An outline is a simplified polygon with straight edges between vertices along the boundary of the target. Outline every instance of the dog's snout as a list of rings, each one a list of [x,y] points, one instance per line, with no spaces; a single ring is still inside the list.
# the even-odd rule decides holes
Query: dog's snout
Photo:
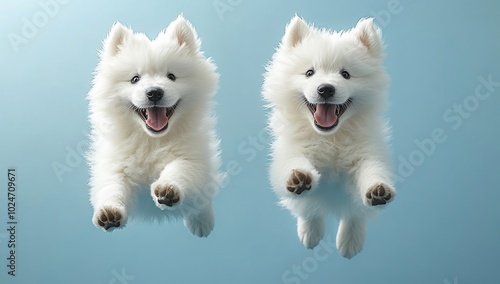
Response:
[[[146,95],[149,100],[153,102],[157,102],[161,100],[164,94],[164,91],[160,88],[154,87],[156,88],[151,88],[146,91]]]
[[[323,84],[318,87],[317,92],[319,95],[325,99],[327,99],[334,96],[335,92],[335,88],[333,85],[327,84]]]

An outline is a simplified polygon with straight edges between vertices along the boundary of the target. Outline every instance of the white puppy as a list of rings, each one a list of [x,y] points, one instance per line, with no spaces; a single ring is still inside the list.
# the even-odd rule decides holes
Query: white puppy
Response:
[[[200,41],[192,25],[180,16],[152,41],[143,34],[138,34],[118,23],[114,25],[104,43],[91,90],[88,94],[92,142],[88,159],[91,168],[90,197],[94,209],[93,222],[97,227],[108,230],[125,226],[131,206],[139,190],[148,189],[156,206],[166,210],[170,217],[182,217],[186,226],[193,234],[202,237],[206,236],[213,230],[214,220],[212,201],[220,183],[218,149],[218,141],[214,132],[215,120],[212,114],[212,98],[216,90],[218,78],[215,65],[200,52]]]
[[[375,206],[381,207],[395,198],[388,147],[388,128],[381,116],[385,108],[388,79],[383,67],[383,44],[380,32],[371,19],[362,19],[352,30],[340,32],[317,29],[295,16],[288,25],[281,43],[268,67],[263,88],[263,96],[271,110],[269,124],[275,138],[272,147],[272,162],[270,170],[271,183],[281,202],[297,219],[298,236],[307,249],[315,247],[324,236],[326,215],[333,213],[340,219],[337,237],[337,248],[342,256],[350,258],[362,250],[365,237],[367,220],[375,211]]]

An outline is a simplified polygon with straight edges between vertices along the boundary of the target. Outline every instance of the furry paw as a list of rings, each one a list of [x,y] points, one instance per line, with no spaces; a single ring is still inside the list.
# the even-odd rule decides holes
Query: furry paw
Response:
[[[311,249],[315,247],[323,239],[325,230],[325,223],[323,219],[305,220],[299,217],[297,224],[297,230],[299,238],[302,243],[306,248]]]
[[[195,216],[184,219],[184,223],[185,225],[190,231],[193,235],[200,237],[207,237],[212,231],[214,227],[214,218],[212,213],[206,213],[208,214]]]
[[[179,189],[175,186],[170,184],[163,184],[156,182],[151,185],[154,200],[156,204],[160,209],[164,209],[167,207],[172,207],[180,202],[181,197]]]
[[[310,173],[299,170],[293,169],[291,174],[288,180],[287,181],[286,187],[289,192],[299,195],[306,190],[310,190],[312,185],[312,178]]]
[[[345,236],[337,239],[337,248],[339,252],[339,254],[343,257],[350,259],[359,253],[363,248],[363,243],[365,243],[353,237]]]
[[[98,210],[94,213],[93,221],[96,226],[101,228],[107,231],[111,231],[124,225],[124,218],[125,214],[122,210],[112,207],[103,207],[102,209]]]
[[[365,204],[371,206],[383,205],[389,202],[393,199],[395,195],[395,191],[390,187],[387,185],[380,183],[369,189],[365,196]]]
[[[363,248],[364,243],[366,234],[366,227],[365,222],[361,221],[356,222],[352,220],[341,220],[339,226],[338,233],[337,231],[336,245],[340,255],[346,258],[350,259],[360,252]]]

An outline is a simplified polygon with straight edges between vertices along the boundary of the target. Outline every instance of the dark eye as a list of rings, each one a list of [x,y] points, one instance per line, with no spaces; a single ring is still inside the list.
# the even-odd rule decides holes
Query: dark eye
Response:
[[[140,77],[138,76],[134,76],[131,80],[130,82],[133,84],[136,84],[139,80],[140,82]]]
[[[343,70],[341,72],[342,77],[346,79],[350,79],[351,76],[350,75],[347,71]]]
[[[307,70],[305,74],[306,77],[310,77],[314,75],[315,73],[316,72],[312,69],[308,70]]]
[[[176,80],[176,76],[174,74],[170,73],[168,73],[167,76],[167,78],[171,80],[171,81],[175,81]]]

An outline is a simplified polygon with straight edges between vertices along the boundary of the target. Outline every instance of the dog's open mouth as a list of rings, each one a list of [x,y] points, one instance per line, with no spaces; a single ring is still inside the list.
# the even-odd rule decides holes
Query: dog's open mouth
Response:
[[[340,118],[344,113],[352,102],[350,98],[343,104],[330,104],[326,103],[320,104],[316,104],[306,103],[313,116],[315,125],[321,130],[326,131],[330,130],[337,126],[339,122]]]
[[[158,107],[140,108],[136,108],[136,111],[141,118],[145,123],[148,129],[154,132],[160,132],[166,129],[169,121],[173,114],[176,108],[178,103],[177,103],[171,107]]]

